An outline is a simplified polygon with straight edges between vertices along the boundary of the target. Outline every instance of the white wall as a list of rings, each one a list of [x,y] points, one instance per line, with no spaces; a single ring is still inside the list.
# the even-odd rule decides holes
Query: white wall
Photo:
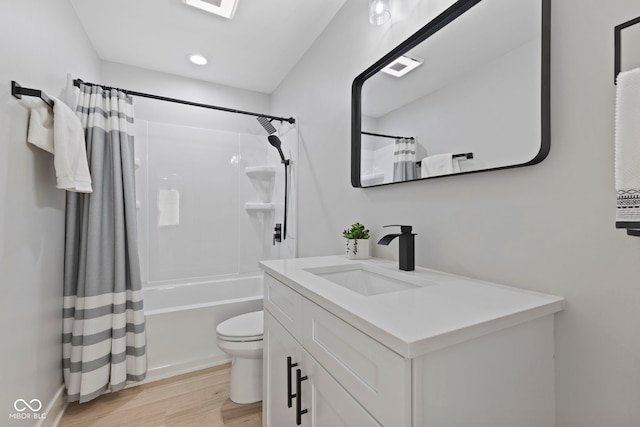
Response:
[[[0,98],[0,216],[0,335],[2,342],[0,359],[0,425],[35,426],[34,419],[11,420],[8,415],[16,412],[13,406],[16,399],[40,399],[43,405],[41,413],[45,411],[62,385],[61,353],[62,315],[62,288],[64,233],[64,192],[56,189],[52,155],[26,144],[28,110],[23,104],[40,102],[28,97],[21,102],[11,96],[10,81],[15,80],[23,86],[40,89],[52,96],[63,96],[67,73],[95,78],[99,76],[99,62],[74,12],[66,0],[5,0],[0,3]]]
[[[638,277],[640,240],[614,228],[615,194],[613,182],[613,122],[615,89],[613,83],[613,26],[640,15],[640,4],[635,0],[552,0],[552,139],[550,156],[537,166],[416,182],[369,189],[353,189],[350,184],[350,96],[352,79],[425,22],[430,2],[424,1],[413,10],[405,3],[401,19],[396,18],[391,26],[375,27],[368,24],[365,0],[349,0],[317,41],[274,94],[274,108],[295,111],[300,118],[301,148],[300,173],[300,257],[343,252],[341,230],[356,221],[364,222],[373,232],[373,239],[383,236],[382,224],[413,224],[417,233],[416,264],[473,277],[564,296],[568,302],[567,310],[557,316],[556,342],[557,356],[557,427],[635,427],[640,425],[640,380],[640,281]],[[397,242],[386,248],[375,246],[373,255],[397,259]]]

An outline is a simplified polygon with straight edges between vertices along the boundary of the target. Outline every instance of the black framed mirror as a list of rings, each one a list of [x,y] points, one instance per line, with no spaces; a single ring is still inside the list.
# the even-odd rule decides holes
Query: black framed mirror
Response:
[[[459,0],[354,79],[352,92],[351,182],[354,187],[370,187],[459,174],[465,174],[531,165],[541,162],[548,154],[550,147],[550,0]]]

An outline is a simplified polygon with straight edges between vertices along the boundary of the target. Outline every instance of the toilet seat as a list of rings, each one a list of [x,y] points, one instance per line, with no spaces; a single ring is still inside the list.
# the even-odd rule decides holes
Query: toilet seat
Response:
[[[237,316],[220,323],[216,328],[218,339],[233,342],[240,342],[259,341],[263,340],[263,311],[258,311]]]

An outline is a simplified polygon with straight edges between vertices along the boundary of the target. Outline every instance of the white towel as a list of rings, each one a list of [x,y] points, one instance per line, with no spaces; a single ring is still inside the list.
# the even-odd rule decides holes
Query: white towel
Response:
[[[179,217],[180,195],[179,190],[159,190],[157,204],[157,223],[159,227],[164,226],[179,225]]]
[[[429,177],[452,174],[460,172],[459,161],[453,157],[453,153],[444,153],[426,157],[422,159],[421,166],[421,177]]]
[[[617,79],[617,92],[615,124],[615,183],[617,194],[616,222],[640,222],[640,68],[620,73]]]
[[[38,103],[38,106],[30,108],[30,113],[28,133],[27,141],[32,144],[54,155],[54,150],[53,115],[49,106],[43,103]]]
[[[36,107],[31,110],[28,136],[28,142],[53,154],[57,180],[57,188],[75,192],[92,193],[91,180],[88,165],[84,135],[84,130],[79,119],[71,109],[62,101],[54,97],[50,97],[54,102],[53,111],[47,107]]]

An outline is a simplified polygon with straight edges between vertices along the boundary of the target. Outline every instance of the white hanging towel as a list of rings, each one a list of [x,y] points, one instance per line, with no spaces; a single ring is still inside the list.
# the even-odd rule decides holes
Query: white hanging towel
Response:
[[[171,190],[162,189],[158,191],[157,208],[157,214],[158,212],[157,220],[158,226],[166,226],[179,225],[180,194],[178,190],[173,189]]]
[[[616,110],[615,123],[615,184],[617,192],[617,198],[616,221],[619,227],[626,228],[624,223],[633,222],[640,222],[640,68],[620,73],[617,79]]]
[[[421,177],[431,177],[451,174],[460,172],[459,161],[453,157],[453,153],[444,153],[426,157],[422,159],[421,166]]]
[[[50,97],[54,102],[53,112],[48,106],[36,107],[31,109],[28,136],[27,141],[32,144],[44,150],[54,154],[54,163],[57,179],[57,188],[75,192],[92,193],[91,179],[88,166],[84,134],[84,130],[79,119],[71,109],[62,101],[54,97]]]
[[[30,110],[30,115],[27,141],[32,144],[54,155],[53,122],[53,115],[48,105],[39,102],[38,106],[32,107]]]

